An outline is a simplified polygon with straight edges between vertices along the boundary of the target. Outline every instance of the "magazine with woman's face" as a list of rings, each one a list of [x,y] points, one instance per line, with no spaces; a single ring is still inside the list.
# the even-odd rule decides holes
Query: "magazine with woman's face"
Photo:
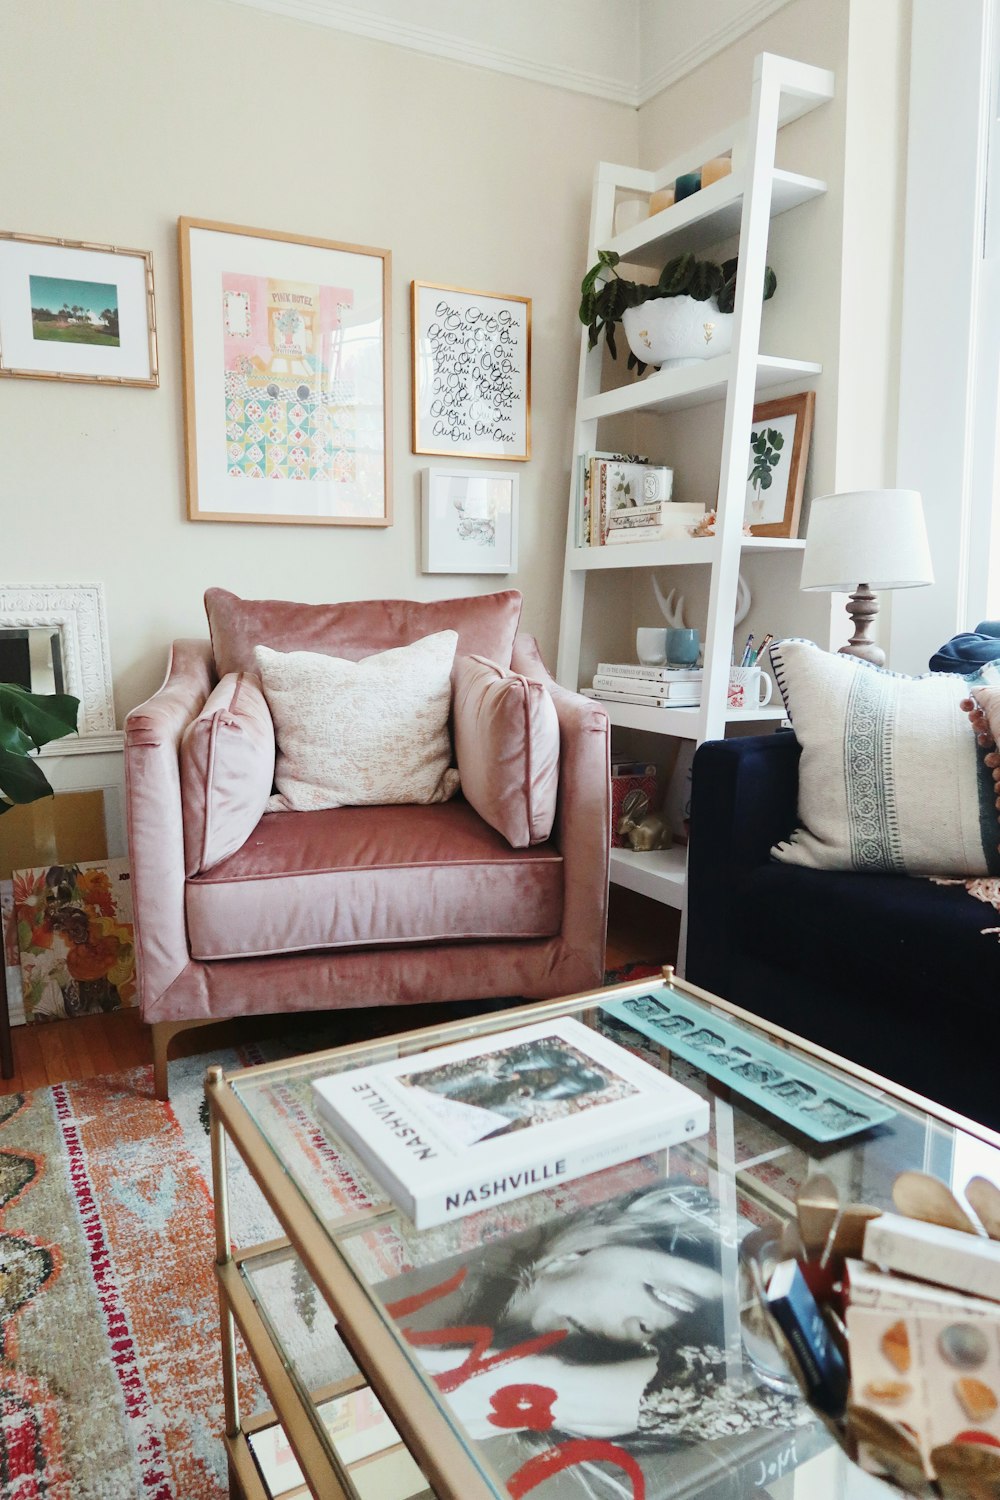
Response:
[[[796,1466],[830,1441],[807,1408],[759,1318],[749,1279],[741,1285],[733,1241],[756,1226],[736,1217],[725,1230],[718,1201],[702,1186],[676,1177],[550,1221],[477,1250],[396,1277],[377,1288],[468,1437],[515,1495],[527,1494],[544,1479],[543,1500],[569,1500],[573,1497],[738,1500]]]

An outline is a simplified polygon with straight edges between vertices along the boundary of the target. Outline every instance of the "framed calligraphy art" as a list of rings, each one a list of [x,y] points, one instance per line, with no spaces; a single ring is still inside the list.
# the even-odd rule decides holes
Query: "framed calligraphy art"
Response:
[[[194,520],[279,524],[381,526],[391,525],[390,406],[390,251],[184,217],[179,221],[189,517]]]
[[[530,387],[531,299],[487,293],[416,281],[412,282],[412,448],[418,454],[526,461],[530,456]]]
[[[0,376],[152,387],[158,386],[155,308],[151,252],[5,231],[0,232]]]

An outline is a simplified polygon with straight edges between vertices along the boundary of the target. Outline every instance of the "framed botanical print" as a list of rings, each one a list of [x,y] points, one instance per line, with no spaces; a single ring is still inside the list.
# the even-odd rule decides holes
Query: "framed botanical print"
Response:
[[[530,458],[530,395],[531,299],[478,292],[456,287],[413,281],[412,286],[412,444],[414,453],[525,461]]]
[[[158,385],[155,309],[151,252],[5,231],[0,232],[0,376],[153,387]]]
[[[517,517],[518,481],[515,474],[487,470],[463,472],[430,467],[422,472],[422,571],[426,573],[507,574],[517,570]]]
[[[391,524],[390,408],[390,251],[184,217],[179,221],[189,517],[194,520],[281,524],[384,526]]]
[[[753,413],[744,520],[753,535],[792,539],[797,536],[815,408],[815,392],[809,391],[758,404]]]

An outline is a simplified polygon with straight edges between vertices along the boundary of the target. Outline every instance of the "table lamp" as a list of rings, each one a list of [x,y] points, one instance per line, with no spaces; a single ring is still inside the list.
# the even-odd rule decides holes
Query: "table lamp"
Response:
[[[911,490],[885,489],[860,491],[816,497],[811,504],[800,586],[805,591],[851,592],[846,608],[855,630],[848,644],[840,648],[841,653],[853,655],[879,666],[885,664],[885,653],[871,638],[872,625],[879,609],[876,590],[923,586],[934,581],[920,494]]]

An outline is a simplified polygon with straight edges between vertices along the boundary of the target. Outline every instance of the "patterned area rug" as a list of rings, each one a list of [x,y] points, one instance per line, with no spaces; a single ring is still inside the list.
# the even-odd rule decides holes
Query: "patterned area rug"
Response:
[[[229,1492],[221,1435],[223,1419],[208,1124],[203,1092],[206,1056],[170,1063],[170,1104],[152,1099],[151,1068],[26,1093],[0,1097],[0,1500],[225,1500]],[[295,1303],[293,1321],[312,1346],[295,1350],[300,1367],[330,1376],[331,1322],[324,1306],[306,1305],[315,1290],[293,1276],[282,1294]],[[248,1246],[281,1233],[242,1165],[230,1152],[230,1199],[234,1241]],[[212,1054],[227,1069],[331,1043],[303,1029],[283,1043]],[[366,1197],[365,1183],[316,1159],[334,1208]],[[252,1410],[264,1401],[248,1357],[239,1369],[243,1410]],[[611,984],[657,971],[649,966],[631,965],[606,977]],[[387,1256],[384,1274],[401,1268],[396,1256]]]
[[[207,1123],[202,1105],[203,1057],[172,1064],[170,1106],[151,1099],[151,1069],[0,1098],[0,1317],[2,1324],[0,1483],[4,1500],[224,1500],[228,1487],[220,1437],[223,1423]],[[241,1228],[260,1238],[275,1231],[248,1178],[237,1187]],[[250,1366],[240,1373],[252,1398],[258,1395]],[[226,1066],[241,1062],[233,1051],[219,1058]]]
[[[153,1100],[151,1067],[0,1098],[0,1500],[227,1500],[229,1491],[221,1433],[224,1427],[208,1118],[202,1083],[208,1059],[230,1069],[331,1045],[330,1035],[304,1026],[280,1043],[254,1044],[170,1063],[170,1104]],[[328,1310],[299,1263],[283,1262],[258,1281],[295,1366],[312,1389],[353,1369]],[[329,1217],[371,1200],[371,1190],[311,1127],[298,1133],[299,1168],[313,1173]],[[238,1157],[230,1150],[228,1180],[233,1241],[247,1247],[283,1233]],[[249,1358],[241,1348],[239,1375],[241,1410],[247,1414],[268,1404]],[[396,1247],[377,1246],[366,1258],[377,1280],[409,1264]],[[288,1112],[309,1125],[303,1099],[289,1089]]]

